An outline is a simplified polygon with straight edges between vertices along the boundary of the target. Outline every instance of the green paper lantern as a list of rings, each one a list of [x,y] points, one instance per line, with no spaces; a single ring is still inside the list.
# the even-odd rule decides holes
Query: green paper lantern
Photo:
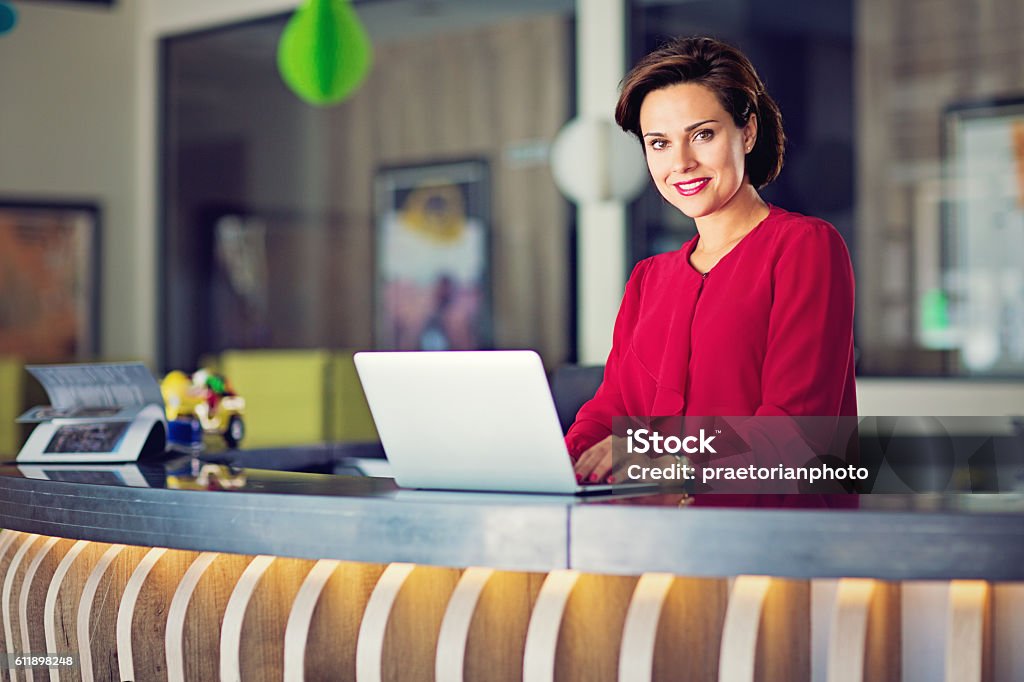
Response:
[[[0,36],[13,30],[17,23],[18,16],[14,7],[7,2],[0,1]]]
[[[949,329],[950,322],[948,309],[949,305],[948,298],[941,289],[930,289],[922,296],[920,304],[920,317],[922,329],[927,333],[943,332]]]
[[[372,62],[372,50],[369,38],[358,17],[348,0],[307,0],[290,19],[280,38],[277,56],[279,70],[286,85],[299,97],[310,104],[325,105],[336,103],[344,99],[359,87],[368,73]]]

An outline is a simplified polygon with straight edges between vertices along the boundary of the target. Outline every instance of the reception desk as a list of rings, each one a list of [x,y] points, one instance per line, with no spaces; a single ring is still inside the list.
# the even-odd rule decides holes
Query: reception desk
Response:
[[[863,496],[859,510],[680,507],[681,495],[665,494],[578,499],[553,496],[410,491],[398,489],[391,480],[178,464],[145,469],[111,467],[90,472],[0,467],[0,571],[5,653],[73,654],[75,665],[51,668],[62,679],[207,680],[739,680],[1024,680],[1024,496],[1013,494],[961,496]],[[918,634],[914,613],[929,608],[926,623],[938,636]],[[27,670],[15,666],[4,674],[22,680]],[[46,679],[47,667],[36,667],[34,679]]]

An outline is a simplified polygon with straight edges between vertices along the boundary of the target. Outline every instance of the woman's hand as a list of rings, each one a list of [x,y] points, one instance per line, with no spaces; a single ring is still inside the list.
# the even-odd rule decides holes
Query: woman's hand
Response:
[[[574,470],[579,483],[612,483],[616,482],[611,478],[613,465],[612,450],[612,436],[609,435],[581,454],[575,463]]]

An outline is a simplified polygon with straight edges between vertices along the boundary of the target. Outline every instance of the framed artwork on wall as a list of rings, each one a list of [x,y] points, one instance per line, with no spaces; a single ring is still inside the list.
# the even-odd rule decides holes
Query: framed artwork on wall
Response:
[[[943,133],[945,162],[944,227],[941,243],[941,279],[924,308],[922,320],[944,333],[949,346],[958,350],[959,371],[966,374],[1019,376],[1024,373],[1024,224],[1024,96],[1015,98],[959,103],[946,108]]]
[[[98,205],[66,202],[7,201],[0,199],[0,355],[10,355],[29,362],[62,362],[94,359],[99,350],[99,270],[100,214]]]
[[[489,175],[486,161],[469,160],[381,169],[376,175],[374,187],[375,225],[375,346],[387,350],[474,350],[493,346],[491,280]]]

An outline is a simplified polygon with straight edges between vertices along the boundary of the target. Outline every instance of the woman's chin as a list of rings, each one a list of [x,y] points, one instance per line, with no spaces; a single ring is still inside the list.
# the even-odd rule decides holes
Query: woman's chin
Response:
[[[709,202],[703,201],[684,200],[678,200],[672,203],[685,215],[694,220],[704,217],[713,213],[716,207]]]

